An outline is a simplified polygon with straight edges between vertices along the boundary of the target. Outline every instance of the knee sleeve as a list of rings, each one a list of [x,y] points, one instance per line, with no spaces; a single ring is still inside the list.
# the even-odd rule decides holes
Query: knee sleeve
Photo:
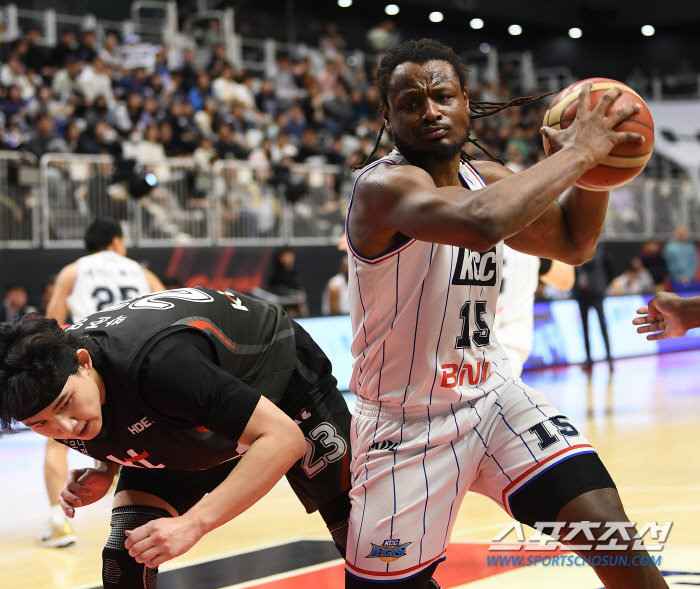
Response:
[[[154,507],[134,505],[114,508],[112,512],[111,523],[111,532],[103,551],[103,568],[102,575],[104,589],[157,589],[156,578],[158,569],[147,568],[144,564],[138,562],[130,556],[125,546],[126,536],[125,532],[144,525],[153,520],[165,517],[172,517],[166,510]]]
[[[342,557],[346,557],[348,527],[350,510],[351,506],[348,491],[345,491],[323,506],[319,510]]]

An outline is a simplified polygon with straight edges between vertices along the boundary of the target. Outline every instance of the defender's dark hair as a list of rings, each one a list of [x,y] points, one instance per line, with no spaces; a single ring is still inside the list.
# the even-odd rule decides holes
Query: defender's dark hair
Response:
[[[413,40],[407,41],[391,49],[382,57],[376,76],[376,85],[383,105],[388,107],[388,95],[390,79],[395,69],[401,64],[407,62],[423,64],[433,60],[446,61],[451,65],[460,82],[460,89],[464,90],[466,86],[466,69],[462,63],[460,57],[449,47],[435,40],[425,38],[417,41]],[[518,106],[531,104],[553,93],[549,93],[536,97],[520,97],[507,102],[492,102],[470,101],[470,118],[474,119],[492,115],[511,106]],[[371,159],[378,149],[386,125],[382,124],[373,150],[362,164],[354,167],[355,170],[364,167]],[[471,143],[480,149],[488,156],[503,165],[503,160],[494,157],[473,138],[468,138],[467,142]],[[468,161],[474,158],[462,150],[460,156],[463,161]]]
[[[56,366],[66,345],[73,351],[83,348],[89,352],[94,364],[98,365],[102,361],[103,355],[100,348],[88,337],[74,335],[61,329],[56,320],[31,316],[26,316],[12,323],[0,323],[0,433],[14,431],[13,416],[24,414],[37,403],[41,391],[49,390],[59,384],[60,377],[57,373]],[[77,373],[79,365],[76,358],[71,374]]]
[[[84,239],[86,248],[91,254],[106,249],[112,242],[115,237],[123,237],[123,233],[120,224],[115,221],[107,219],[97,219],[89,225],[86,231]]]

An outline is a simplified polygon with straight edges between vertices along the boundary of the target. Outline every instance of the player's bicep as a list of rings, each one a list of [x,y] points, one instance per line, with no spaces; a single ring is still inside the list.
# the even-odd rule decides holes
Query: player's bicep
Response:
[[[293,435],[299,433],[299,429],[296,423],[281,410],[270,401],[264,397],[260,397],[239,439],[239,443],[249,446],[256,440],[261,437],[267,435],[283,435],[288,434]]]
[[[374,173],[357,185],[356,194],[363,210],[361,216],[364,223],[380,229],[388,229],[418,240],[457,245],[463,245],[464,240],[468,239],[472,226],[479,225],[470,215],[467,201],[478,201],[478,195],[464,188],[453,186],[438,188],[428,173],[414,166],[403,166],[398,169]]]

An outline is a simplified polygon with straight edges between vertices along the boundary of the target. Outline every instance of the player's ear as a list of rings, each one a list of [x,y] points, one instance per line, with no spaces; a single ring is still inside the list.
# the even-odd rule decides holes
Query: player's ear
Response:
[[[467,90],[466,85],[465,87],[462,91],[465,102],[467,109],[468,113],[469,111],[469,99],[467,94]]]
[[[80,368],[82,369],[85,376],[88,376],[92,370],[93,366],[91,357],[89,353],[86,349],[80,349],[76,351],[76,355]]]
[[[390,133],[392,132],[391,125],[389,109],[386,105],[382,104],[381,108],[384,121],[384,126],[386,130]]]

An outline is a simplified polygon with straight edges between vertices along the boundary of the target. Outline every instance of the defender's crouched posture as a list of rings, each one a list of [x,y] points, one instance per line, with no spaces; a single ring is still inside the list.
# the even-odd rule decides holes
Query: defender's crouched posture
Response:
[[[319,510],[340,550],[344,556],[349,508],[349,412],[336,386],[328,359],[305,331],[287,317],[281,307],[236,294],[197,287],[160,292],[127,301],[116,308],[95,313],[63,331],[53,319],[26,318],[14,324],[0,323],[0,418],[3,431],[11,430],[13,419],[96,460],[96,467],[71,471],[61,495],[60,505],[71,518],[76,508],[93,503],[104,496],[121,466],[111,523],[112,531],[103,553],[104,588],[155,588],[157,566],[189,550],[203,535],[240,514],[266,494],[284,474],[308,512]]]

